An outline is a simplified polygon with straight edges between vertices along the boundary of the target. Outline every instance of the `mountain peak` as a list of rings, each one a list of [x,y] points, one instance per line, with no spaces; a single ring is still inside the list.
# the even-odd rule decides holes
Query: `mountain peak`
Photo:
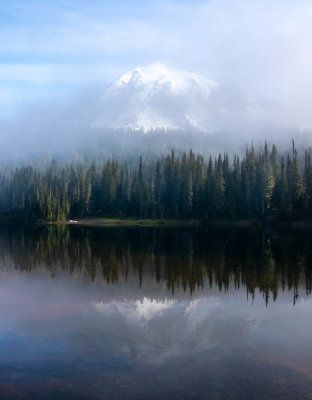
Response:
[[[143,85],[150,89],[154,89],[158,87],[165,86],[169,87],[173,93],[177,93],[187,89],[191,86],[197,85],[208,88],[210,93],[212,88],[217,87],[217,83],[209,80],[197,74],[186,71],[171,69],[164,64],[159,62],[156,62],[146,67],[139,67],[127,72],[115,81],[113,85],[120,88],[124,87],[129,84],[138,87]]]
[[[173,130],[194,130],[208,132],[222,129],[224,124],[237,118],[237,114],[250,114],[250,110],[255,110],[258,106],[240,90],[226,88],[221,85],[198,74],[182,70],[174,70],[161,63],[157,62],[145,67],[139,67],[127,72],[112,83],[104,92],[102,98],[102,113],[92,125],[94,126],[110,128],[139,129],[146,131],[158,129]]]

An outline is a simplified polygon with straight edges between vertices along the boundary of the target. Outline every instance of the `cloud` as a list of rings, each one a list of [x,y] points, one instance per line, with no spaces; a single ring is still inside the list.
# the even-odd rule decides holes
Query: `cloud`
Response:
[[[98,0],[84,1],[59,0],[50,2],[12,0],[10,4],[0,5],[0,83],[6,86],[6,92],[0,93],[0,103],[4,104],[7,98],[15,99],[7,93],[11,89],[13,94],[19,88],[20,98],[27,100],[30,94],[29,88],[41,88],[39,95],[47,96],[52,88],[58,87],[61,92],[71,92],[73,88],[92,83],[96,83],[104,86],[127,70],[142,65],[147,65],[157,60],[179,69],[188,69],[220,82],[244,88],[253,96],[281,101],[306,109],[312,100],[312,55],[310,49],[312,38],[312,3],[306,0],[291,1],[287,0],[257,0],[252,2],[245,0],[217,0],[188,2],[184,1],[162,1],[155,3],[139,1],[117,1],[112,4]]]

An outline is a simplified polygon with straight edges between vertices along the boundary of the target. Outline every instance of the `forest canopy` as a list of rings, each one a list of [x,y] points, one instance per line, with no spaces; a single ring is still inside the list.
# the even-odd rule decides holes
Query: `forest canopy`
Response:
[[[174,151],[155,160],[145,161],[140,156],[136,167],[126,162],[121,163],[113,159],[107,160],[100,166],[96,162],[76,164],[58,163],[53,161],[46,167],[23,166],[13,171],[3,168],[0,172],[0,212],[2,216],[13,217],[35,221],[55,221],[92,216],[125,218],[129,217],[140,218],[210,219],[221,218],[239,219],[260,218],[273,215],[293,217],[310,216],[312,212],[312,173],[310,153],[306,150],[300,162],[294,143],[288,155],[279,155],[276,145],[268,146],[266,142],[263,148],[257,151],[252,147],[246,149],[245,155],[241,160],[236,154],[232,159],[225,153],[214,158],[196,154],[192,150],[177,157]]]

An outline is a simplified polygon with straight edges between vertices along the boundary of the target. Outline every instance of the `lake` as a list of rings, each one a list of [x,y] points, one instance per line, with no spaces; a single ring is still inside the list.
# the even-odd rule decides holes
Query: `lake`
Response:
[[[77,400],[98,399],[284,399],[312,399],[312,236],[308,233],[290,232],[286,233],[266,232],[246,229],[178,228],[119,228],[41,225],[0,225],[0,399],[73,399]]]

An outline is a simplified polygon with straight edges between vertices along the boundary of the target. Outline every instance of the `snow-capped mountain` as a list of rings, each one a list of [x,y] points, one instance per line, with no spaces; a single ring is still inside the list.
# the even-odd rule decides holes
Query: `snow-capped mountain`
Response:
[[[144,68],[137,68],[126,73],[105,89],[101,99],[101,112],[92,125],[98,127],[141,129],[145,131],[160,129],[197,130],[195,131],[213,132],[221,129],[236,128],[242,124],[248,124],[262,118],[263,112],[261,107],[255,100],[248,96],[241,90],[219,84],[195,73],[178,70],[173,70],[160,63],[156,63]]]

